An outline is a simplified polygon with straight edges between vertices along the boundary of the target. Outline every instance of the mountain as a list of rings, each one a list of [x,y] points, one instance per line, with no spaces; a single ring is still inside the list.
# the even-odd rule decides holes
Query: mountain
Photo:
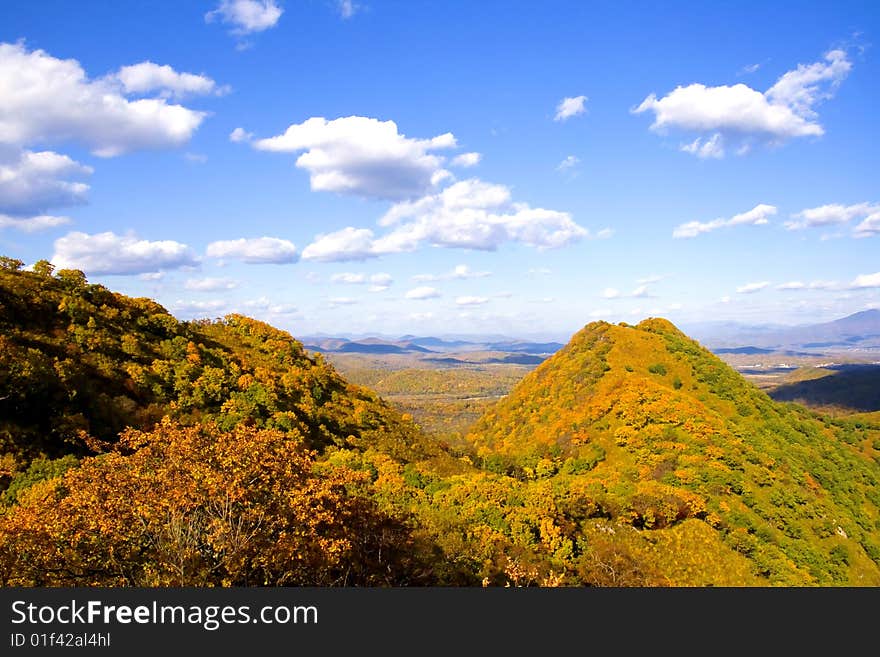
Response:
[[[129,298],[88,282],[82,273],[37,262],[33,272],[21,271],[21,262],[0,258],[0,586],[512,585],[525,586],[880,585],[880,424],[867,414],[851,420],[827,419],[795,405],[775,402],[665,320],[649,319],[636,326],[590,323],[480,416],[460,445],[439,444],[373,392],[345,381],[320,353],[311,355],[290,334],[239,314],[214,321],[179,322],[153,300]],[[468,370],[488,398],[462,409],[475,415],[499,397],[486,371]],[[432,371],[436,384],[457,389],[463,381]],[[438,401],[437,414],[454,409]]]
[[[880,365],[841,365],[833,368],[819,368],[806,370],[812,377],[774,387],[767,392],[773,399],[781,401],[794,401],[811,407],[843,409],[850,411],[872,412],[880,410]]]
[[[880,310],[872,309],[853,314],[830,322],[790,327],[770,326],[753,327],[744,325],[719,323],[702,325],[696,328],[695,334],[704,342],[712,346],[717,354],[719,348],[748,346],[755,348],[769,348],[776,351],[788,348],[824,349],[835,348],[848,350],[857,349],[872,349],[880,346]]]
[[[571,504],[583,511],[577,521],[585,542],[600,540],[677,583],[724,584],[734,572],[740,582],[786,584],[880,583],[880,433],[855,423],[825,421],[801,408],[776,403],[717,358],[662,319],[648,319],[636,326],[596,323],[586,326],[562,349],[528,375],[473,426],[468,437],[484,467],[513,476],[532,476],[540,470],[555,489],[571,491]]]
[[[154,300],[130,298],[89,283],[79,271],[33,273],[0,267],[0,450],[27,459],[35,455],[57,456],[88,452],[86,440],[112,441],[127,427],[149,428],[166,414],[186,424],[212,419],[229,428],[245,417],[258,426],[300,429],[315,449],[347,441],[352,434],[357,440],[384,439],[382,431],[409,433],[412,441],[418,433],[372,392],[346,382],[322,358],[310,356],[289,334],[242,315],[231,315],[220,321],[179,322]]]
[[[430,538],[416,538],[403,504],[380,497],[374,484],[377,478],[418,466],[456,473],[465,467],[424,436],[418,427],[369,390],[346,382],[321,356],[310,356],[290,334],[238,314],[216,321],[179,322],[154,300],[129,298],[88,282],[82,272],[64,269],[55,273],[48,262],[37,263],[33,272],[22,271],[20,261],[0,258],[0,585],[45,586],[397,585],[437,581],[419,546],[430,550]]]

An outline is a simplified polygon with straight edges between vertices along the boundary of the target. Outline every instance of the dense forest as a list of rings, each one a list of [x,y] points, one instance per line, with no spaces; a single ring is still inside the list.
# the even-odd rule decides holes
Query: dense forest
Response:
[[[2,258],[0,266],[0,579],[2,585],[510,585],[523,586],[880,585],[880,424],[870,416],[827,418],[796,405],[775,402],[665,320],[651,319],[634,326],[593,322],[488,409],[453,446],[441,441],[365,387],[349,383],[319,355],[311,355],[289,334],[238,314],[214,321],[179,322],[153,300],[129,298],[88,282],[80,271],[56,270],[45,260],[26,272],[17,260]]]

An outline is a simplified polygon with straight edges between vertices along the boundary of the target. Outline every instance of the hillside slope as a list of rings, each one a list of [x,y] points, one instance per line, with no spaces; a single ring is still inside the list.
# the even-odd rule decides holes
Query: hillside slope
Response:
[[[704,544],[679,545],[674,556],[654,551],[653,566],[694,583],[719,583],[709,572],[709,563],[740,570],[747,561],[748,581],[796,585],[818,583],[880,584],[880,434],[859,423],[829,423],[801,408],[776,403],[665,320],[649,319],[635,326],[595,323],[587,326],[563,349],[530,374],[476,423],[469,436],[482,466],[520,478],[544,478],[581,491],[590,511],[574,522],[582,530],[597,519],[638,529],[637,551],[664,544],[688,527]]]
[[[417,430],[371,391],[347,382],[319,355],[311,356],[287,333],[241,315],[231,315],[220,321],[179,322],[153,300],[131,298],[88,283],[80,271],[53,272],[44,266],[38,274],[0,266],[0,451],[26,462],[37,456],[84,455],[100,441],[113,442],[126,427],[149,429],[166,414],[184,424],[212,420],[226,430],[243,421],[262,427],[302,432],[311,448],[354,443],[377,446],[401,459],[415,460],[438,452]]]

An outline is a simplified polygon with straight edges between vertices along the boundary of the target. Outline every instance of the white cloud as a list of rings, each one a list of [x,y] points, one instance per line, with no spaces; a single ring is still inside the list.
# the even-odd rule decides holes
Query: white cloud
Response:
[[[456,139],[450,132],[428,139],[411,139],[399,133],[395,122],[357,116],[350,116],[329,121],[321,117],[313,117],[300,124],[293,124],[281,135],[252,142],[258,150],[281,152],[305,151],[296,159],[296,166],[309,171],[312,190],[337,192],[371,198],[398,200],[417,197],[429,191],[449,174],[442,168],[443,158],[431,152],[456,146]]]
[[[338,10],[342,19],[348,19],[352,17],[360,10],[361,6],[351,0],[338,0]]]
[[[434,314],[430,312],[426,312],[422,313],[413,313],[408,316],[409,319],[415,321],[426,321],[432,319],[434,316]]]
[[[440,247],[494,250],[506,242],[518,242],[541,250],[561,247],[591,235],[589,231],[572,221],[568,213],[531,207],[526,204],[510,202],[510,190],[506,186],[489,184],[476,179],[470,179],[452,184],[438,194],[427,196],[416,201],[396,203],[379,221],[381,226],[395,226],[389,233],[376,237],[371,229],[348,227],[332,233],[319,235],[303,252],[303,259],[334,261],[362,260],[388,254],[414,251],[425,244]],[[610,235],[610,231],[603,230],[594,237],[601,238]]]
[[[820,100],[832,98],[834,91],[847,76],[852,67],[845,51],[837,49],[825,53],[824,60],[807,65],[800,64],[797,69],[786,73],[765,93],[767,97],[772,103],[790,107],[799,115],[813,118],[816,114],[813,108]]]
[[[139,275],[138,278],[145,281],[156,281],[164,279],[165,273],[163,272],[148,272]]]
[[[722,134],[716,133],[709,138],[698,137],[693,142],[681,146],[680,150],[697,156],[702,159],[706,159],[711,158],[718,159],[722,158],[725,154]]]
[[[223,95],[231,91],[228,86],[219,87],[214,80],[207,76],[175,71],[170,65],[161,65],[148,61],[133,65],[121,67],[115,76],[122,85],[126,94],[143,94],[151,92],[159,92],[161,97],[181,98],[187,95],[204,95],[208,94]]]
[[[814,290],[832,290],[838,288],[839,284],[834,281],[828,281],[817,280],[807,283],[800,281],[792,281],[780,284],[776,286],[776,290],[789,291]]]
[[[239,260],[248,264],[275,264],[292,263],[298,260],[297,250],[294,244],[287,240],[270,237],[261,237],[257,238],[242,238],[234,240],[224,240],[212,242],[206,247],[206,255],[213,258],[227,258]]]
[[[741,213],[729,218],[720,218],[707,222],[692,221],[677,226],[673,232],[673,238],[691,238],[724,227],[729,227],[739,225],[764,225],[769,223],[768,217],[775,215],[778,211],[774,205],[759,204],[747,212]]]
[[[755,64],[747,65],[740,70],[740,74],[750,74],[755,72],[760,69],[761,65],[759,62]]]
[[[540,249],[558,248],[589,236],[589,231],[575,223],[568,213],[540,208],[531,208],[528,204],[511,202],[510,191],[506,186],[487,183],[475,178],[454,183],[438,194],[427,196],[416,201],[399,203],[392,207],[380,221],[381,226],[397,225],[394,231],[377,241],[377,247],[385,252],[413,251],[423,242],[435,246],[495,250],[503,243],[510,241],[517,242]]]
[[[458,155],[451,160],[451,165],[465,168],[469,168],[478,165],[482,158],[482,155],[477,152],[469,152]]]
[[[2,43],[0,47],[0,144],[23,145],[34,143],[77,141],[87,146],[97,156],[110,157],[137,150],[180,146],[189,140],[207,114],[175,104],[170,104],[163,98],[141,98],[130,101],[120,93],[117,82],[112,78],[90,80],[77,60],[58,60],[42,50],[28,51],[22,43],[14,44]]]
[[[346,273],[339,273],[331,276],[330,282],[348,284],[362,284],[366,282],[366,277],[364,274]]]
[[[410,299],[421,300],[435,298],[441,296],[438,290],[432,287],[426,286],[420,286],[410,290],[405,294],[405,298]]]
[[[859,224],[854,228],[854,235],[857,237],[867,237],[875,235],[880,235],[880,208],[878,210],[869,215]]]
[[[249,142],[253,139],[254,135],[253,133],[245,131],[242,127],[237,127],[231,132],[229,136],[229,140],[234,143]]]
[[[92,174],[92,168],[81,164],[67,156],[50,151],[36,152],[11,148],[0,148],[0,213],[14,215],[32,215],[44,212],[51,207],[76,205],[85,203],[89,185],[71,180]]]
[[[637,298],[653,298],[654,295],[651,294],[647,283],[640,285],[628,294],[623,294],[620,290],[611,287],[607,288],[603,291],[601,296],[606,299]]]
[[[436,275],[428,274],[423,274],[412,276],[413,280],[418,281],[436,281],[454,279],[462,279],[483,278],[491,275],[491,272],[485,271],[472,271],[469,266],[465,264],[458,264],[451,271],[441,274]]]
[[[736,288],[736,292],[742,294],[750,294],[755,293],[764,289],[770,285],[770,283],[766,281],[758,282],[750,283],[740,286]]]
[[[821,136],[825,131],[818,122],[814,106],[833,95],[834,91],[848,74],[852,66],[843,50],[832,50],[819,62],[803,65],[782,75],[770,89],[762,93],[741,83],[711,87],[697,83],[678,87],[660,99],[652,92],[632,113],[654,112],[654,120],[651,129],[659,133],[677,129],[698,134],[697,139],[681,149],[701,157],[722,157],[724,141],[733,140],[739,143],[738,153],[747,152],[750,142],[756,140],[771,143],[781,143],[793,138]]]
[[[9,228],[19,230],[25,232],[36,232],[56,227],[71,222],[68,217],[48,215],[42,215],[26,217],[14,217],[0,213],[0,229]]]
[[[208,158],[206,155],[197,153],[189,152],[184,153],[184,158],[189,162],[196,164],[203,164],[207,162]]]
[[[557,165],[556,170],[564,173],[569,172],[580,163],[581,160],[575,155],[569,155],[561,161],[559,165]]]
[[[576,115],[582,114],[586,111],[585,102],[589,99],[584,95],[573,97],[565,97],[558,103],[554,120],[557,121],[564,121]]]
[[[54,253],[51,260],[56,267],[63,268],[79,269],[90,275],[111,274],[125,275],[145,273],[197,265],[197,260],[191,249],[185,244],[170,240],[156,241],[141,240],[132,235],[119,236],[112,232],[90,234],[79,232],[72,232],[54,241]]]
[[[481,305],[485,304],[489,301],[488,297],[474,296],[461,296],[456,298],[456,305],[468,306]]]
[[[852,289],[857,289],[880,288],[880,271],[872,274],[866,274],[858,275],[851,283],[849,287]]]
[[[236,281],[228,279],[207,277],[199,279],[189,279],[185,282],[184,287],[189,290],[203,292],[229,290],[236,288],[238,284]]]
[[[552,272],[552,270],[548,268],[530,268],[528,271],[529,274],[534,275],[550,275]]]
[[[597,309],[590,312],[589,315],[592,318],[602,318],[610,316],[611,312],[606,309]]]
[[[318,235],[313,243],[307,246],[303,251],[302,256],[304,260],[313,260],[325,262],[360,261],[377,256],[373,248],[373,232],[369,229],[357,229],[350,226],[337,231]]]
[[[227,302],[222,300],[195,301],[189,300],[178,300],[171,305],[171,309],[176,312],[191,315],[198,315],[202,316],[210,314],[215,314],[219,311],[226,308]]]
[[[369,278],[370,285],[368,289],[369,292],[381,292],[387,290],[393,282],[393,279],[391,275],[383,272],[371,275]]]
[[[816,227],[845,224],[855,219],[864,218],[874,213],[880,213],[880,205],[866,202],[846,206],[841,204],[828,204],[806,209],[791,216],[799,221],[787,221],[784,226],[789,230],[798,230]]]
[[[665,275],[652,274],[645,277],[636,280],[636,284],[645,285],[656,283],[662,281],[668,277]]]
[[[264,296],[255,299],[247,301],[243,304],[246,308],[261,311],[270,315],[287,315],[296,314],[298,311],[297,307],[291,304],[280,304]]]
[[[329,299],[330,305],[335,307],[336,306],[352,305],[358,303],[357,299],[349,297],[334,297]]]
[[[731,302],[731,297],[729,296],[722,296],[719,301],[723,304],[727,304]]]
[[[205,22],[212,22],[217,19],[232,26],[232,33],[238,35],[250,34],[266,30],[275,26],[283,13],[283,9],[273,0],[221,0],[218,6],[213,10],[205,14]]]

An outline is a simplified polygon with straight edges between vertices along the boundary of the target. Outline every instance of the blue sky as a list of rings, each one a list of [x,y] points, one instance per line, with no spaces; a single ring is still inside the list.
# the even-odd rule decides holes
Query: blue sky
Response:
[[[223,0],[152,3],[5,1],[0,13],[0,253],[32,263],[41,258],[85,271],[90,280],[128,294],[154,297],[181,318],[245,312],[301,335],[313,333],[494,333],[565,336],[591,320],[632,321],[658,314],[683,325],[710,320],[799,323],[827,320],[880,305],[880,191],[877,172],[880,6],[870,3],[380,2]]]

